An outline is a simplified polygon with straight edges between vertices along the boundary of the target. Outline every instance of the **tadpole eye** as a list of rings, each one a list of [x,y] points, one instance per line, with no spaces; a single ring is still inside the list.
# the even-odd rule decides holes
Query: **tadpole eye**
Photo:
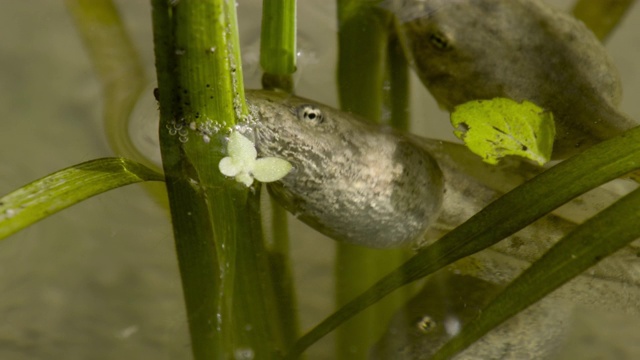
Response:
[[[434,32],[429,35],[429,41],[434,48],[441,50],[448,50],[451,46],[450,42],[446,35],[441,32],[437,31],[438,32]]]
[[[298,107],[297,112],[298,120],[310,122],[318,124],[323,121],[323,115],[321,110],[315,106],[309,104],[305,104]]]

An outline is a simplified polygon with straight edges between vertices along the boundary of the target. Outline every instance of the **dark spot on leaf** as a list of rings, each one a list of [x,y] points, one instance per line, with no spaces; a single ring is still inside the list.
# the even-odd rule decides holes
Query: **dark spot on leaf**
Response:
[[[498,132],[499,132],[506,135],[506,134],[507,133],[502,130],[494,126],[491,127]]]

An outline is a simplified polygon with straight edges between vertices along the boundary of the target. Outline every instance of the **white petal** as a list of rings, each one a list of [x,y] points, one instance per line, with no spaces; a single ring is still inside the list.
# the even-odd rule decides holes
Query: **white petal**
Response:
[[[249,173],[245,172],[242,172],[235,176],[236,181],[240,182],[244,184],[248,187],[252,184],[254,179],[253,178]]]
[[[250,140],[241,134],[237,131],[235,131],[230,134],[229,142],[227,147],[228,155],[238,162],[242,161],[243,162],[250,159],[255,160],[257,156],[257,152],[254,143]]]
[[[258,181],[265,182],[271,182],[276,181],[282,178],[289,173],[292,168],[292,166],[288,161],[281,159],[273,157],[268,157],[256,160],[255,166],[253,170],[253,174]]]
[[[235,163],[231,157],[224,157],[219,163],[219,169],[222,174],[232,177],[237,175],[240,171],[241,170],[237,164]]]
[[[236,164],[240,167],[241,171],[252,172],[255,166],[256,160],[255,158],[250,157],[246,157],[244,158],[235,158],[233,159]]]

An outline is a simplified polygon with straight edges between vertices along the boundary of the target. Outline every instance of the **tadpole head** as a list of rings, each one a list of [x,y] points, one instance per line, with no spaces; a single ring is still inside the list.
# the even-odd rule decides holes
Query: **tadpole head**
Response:
[[[412,65],[425,85],[443,108],[451,111],[455,106],[471,100],[491,98],[501,96],[505,90],[504,84],[499,82],[499,78],[520,76],[522,62],[511,62],[518,55],[517,48],[524,40],[518,38],[518,18],[512,18],[515,7],[505,1],[497,0],[404,0],[394,10],[398,19],[398,28],[403,45]]]
[[[260,91],[249,91],[246,96],[254,118],[253,124],[259,156],[272,156],[286,160],[293,165],[292,171],[279,181],[269,184],[269,191],[279,203],[305,223],[333,239],[370,247],[390,247],[408,244],[422,234],[438,214],[442,198],[442,175],[438,166],[429,153],[391,130],[372,125],[352,115],[312,101],[281,93]]]

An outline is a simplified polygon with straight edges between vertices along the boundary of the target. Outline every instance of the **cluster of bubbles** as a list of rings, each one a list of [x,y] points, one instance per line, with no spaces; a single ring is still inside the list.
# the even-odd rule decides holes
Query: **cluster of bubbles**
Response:
[[[179,140],[181,143],[185,143],[189,141],[188,134],[188,130],[184,125],[182,121],[172,121],[166,125],[168,132],[171,136],[175,136],[177,135],[179,136]]]

